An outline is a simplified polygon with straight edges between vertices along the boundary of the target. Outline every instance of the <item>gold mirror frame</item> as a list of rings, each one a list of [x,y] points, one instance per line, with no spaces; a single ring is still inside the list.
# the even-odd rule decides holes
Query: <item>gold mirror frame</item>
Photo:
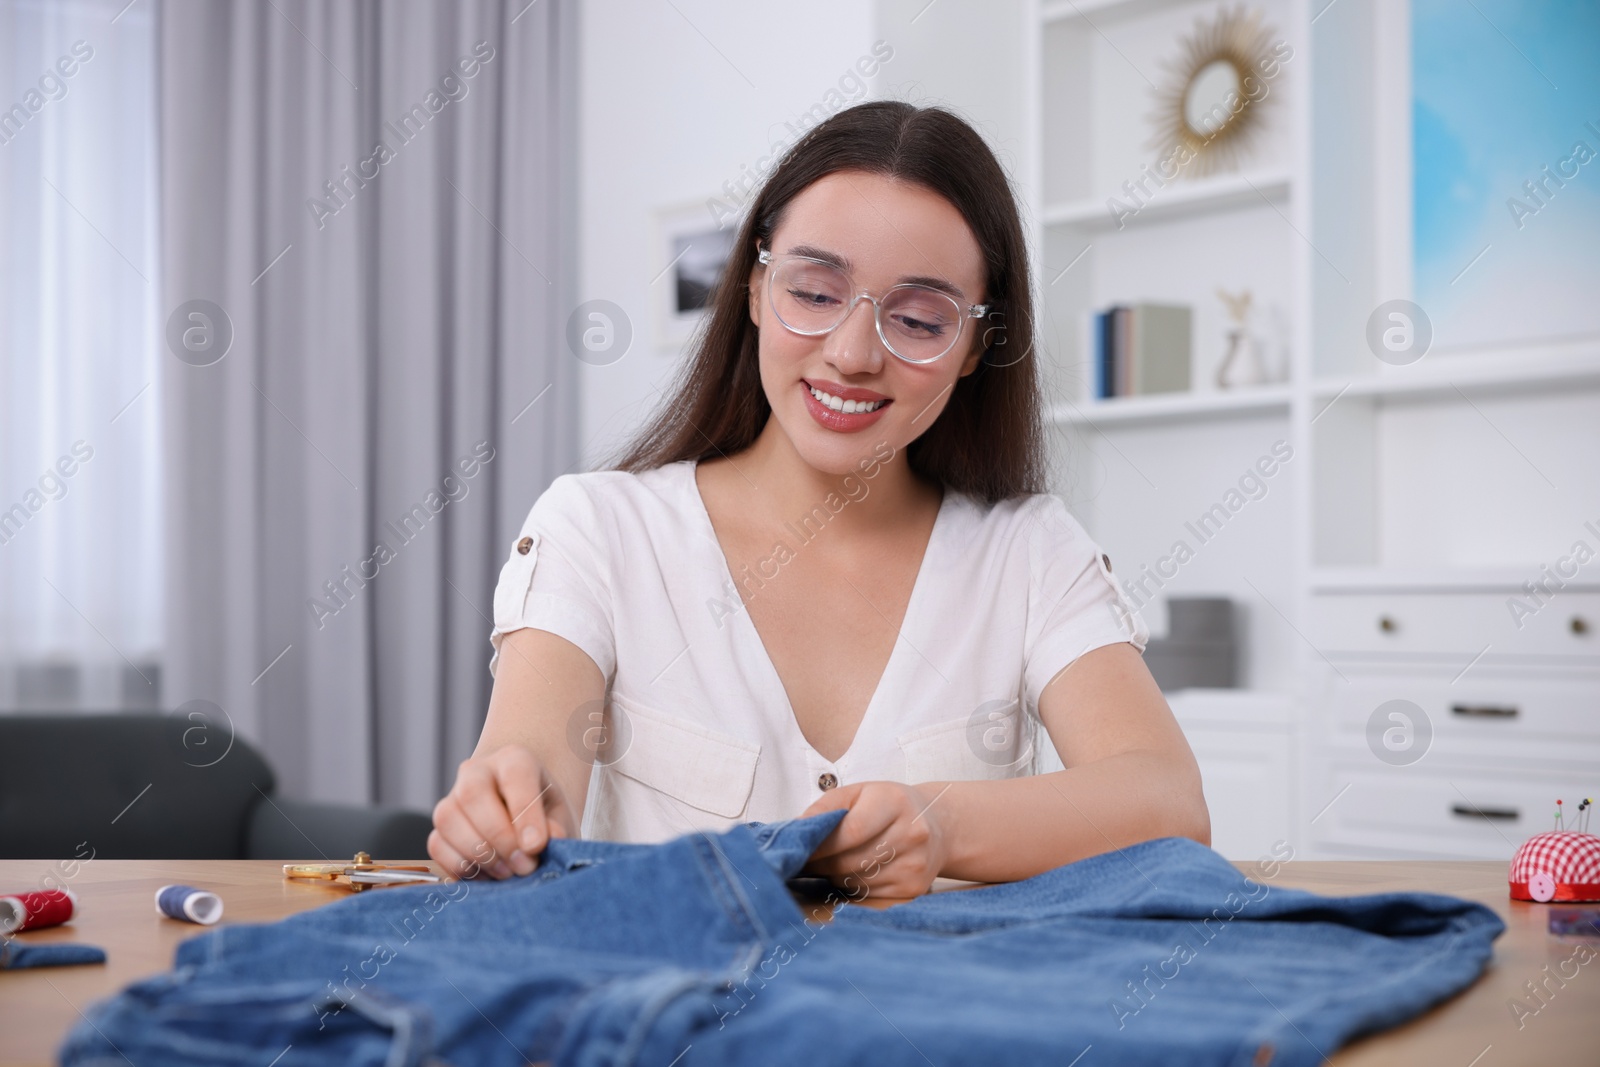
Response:
[[[1156,133],[1149,146],[1180,157],[1179,172],[1201,177],[1224,169],[1235,169],[1242,154],[1256,141],[1264,127],[1263,105],[1272,97],[1263,71],[1274,69],[1273,31],[1263,23],[1260,9],[1221,8],[1210,21],[1197,17],[1194,29],[1181,40],[1182,54],[1169,64],[1165,84],[1157,89]],[[1218,63],[1232,67],[1235,87],[1205,113],[1221,118],[1212,128],[1196,129],[1189,121],[1190,98],[1202,76]]]

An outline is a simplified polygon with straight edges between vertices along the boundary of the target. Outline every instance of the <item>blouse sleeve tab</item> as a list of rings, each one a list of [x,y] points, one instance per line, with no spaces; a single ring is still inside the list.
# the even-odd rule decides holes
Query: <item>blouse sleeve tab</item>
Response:
[[[509,556],[501,571],[495,590],[493,608],[494,622],[497,630],[506,631],[518,628],[524,612],[538,553],[538,536],[533,532],[521,536],[514,542]]]
[[[1103,577],[1113,590],[1114,598],[1110,604],[1111,613],[1118,623],[1128,634],[1129,640],[1142,653],[1146,649],[1149,637],[1148,627],[1138,608],[1132,603],[1125,590],[1112,571],[1109,556],[1102,552],[1096,561]]]

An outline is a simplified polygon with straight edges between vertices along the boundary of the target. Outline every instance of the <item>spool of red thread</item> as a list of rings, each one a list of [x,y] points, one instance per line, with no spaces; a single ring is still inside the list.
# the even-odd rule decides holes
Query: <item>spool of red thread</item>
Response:
[[[0,896],[0,934],[9,934],[25,930],[60,925],[72,919],[76,913],[77,901],[75,894],[66,889],[29,892]]]

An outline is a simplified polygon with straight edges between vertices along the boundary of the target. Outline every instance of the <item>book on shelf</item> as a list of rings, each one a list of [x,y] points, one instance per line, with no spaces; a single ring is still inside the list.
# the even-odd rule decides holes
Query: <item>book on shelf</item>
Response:
[[[1191,310],[1188,306],[1141,303],[1130,305],[1114,305],[1095,314],[1091,336],[1093,346],[1094,390],[1092,399],[1101,400],[1118,397],[1189,391],[1191,387]]]

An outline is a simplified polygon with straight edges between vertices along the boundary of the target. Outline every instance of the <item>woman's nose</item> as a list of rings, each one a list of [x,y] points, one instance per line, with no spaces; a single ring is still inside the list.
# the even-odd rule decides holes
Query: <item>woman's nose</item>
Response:
[[[823,355],[843,374],[875,372],[881,368],[886,354],[876,331],[875,312],[876,306],[870,299],[858,297],[840,324],[825,337]]]

